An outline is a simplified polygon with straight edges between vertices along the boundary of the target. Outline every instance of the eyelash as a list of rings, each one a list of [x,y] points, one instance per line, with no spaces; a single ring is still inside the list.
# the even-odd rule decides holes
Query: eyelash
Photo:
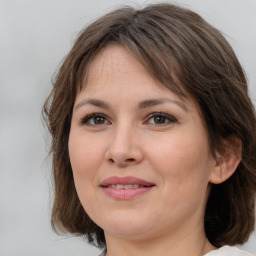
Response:
[[[91,126],[96,126],[103,125],[106,123],[102,124],[90,124],[89,122],[90,120],[94,120],[95,122],[95,118],[103,118],[105,122],[107,120],[109,119],[103,114],[99,113],[93,113],[88,115],[87,115],[81,120],[81,124]]]
[[[158,126],[163,126],[172,123],[176,123],[177,121],[177,119],[170,115],[163,113],[159,112],[155,112],[155,113],[150,114],[143,123],[147,123]],[[100,113],[93,113],[88,115],[87,115],[81,120],[81,124],[83,125],[92,126],[99,126],[109,124],[111,123],[105,115]],[[151,120],[149,119],[158,118],[156,117],[164,118],[165,123],[159,123],[157,124],[156,122],[152,123],[148,122]],[[103,119],[103,123],[97,124],[95,124],[96,117],[97,118],[101,118]],[[89,123],[91,122],[89,121],[94,120],[94,124]],[[107,124],[106,122],[107,120]]]
[[[160,117],[166,119],[164,120],[169,122],[159,123],[161,124],[154,123],[154,125],[158,126],[162,126],[166,125],[170,123],[176,123],[177,121],[177,119],[172,116],[171,115],[159,112],[155,113],[153,113],[149,115],[149,116],[146,120],[148,123],[149,121],[149,120],[153,118]]]

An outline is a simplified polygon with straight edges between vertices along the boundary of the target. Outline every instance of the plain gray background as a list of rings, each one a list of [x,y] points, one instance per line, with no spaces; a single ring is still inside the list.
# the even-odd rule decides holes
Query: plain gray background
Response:
[[[52,256],[60,255],[65,256],[91,256],[98,255],[99,251],[85,243],[81,238],[59,237],[52,232],[50,225],[51,186],[50,175],[50,161],[46,159],[49,146],[49,138],[41,120],[41,110],[44,100],[51,88],[51,79],[59,64],[71,47],[72,43],[80,29],[93,19],[121,5],[128,4],[139,7],[152,1],[90,0],[0,0],[0,144],[0,256],[39,256],[43,255]],[[247,74],[249,83],[251,96],[255,105],[256,93],[256,0],[181,0],[176,2],[194,10],[224,33],[236,52]],[[255,232],[243,248],[256,254],[256,237]]]

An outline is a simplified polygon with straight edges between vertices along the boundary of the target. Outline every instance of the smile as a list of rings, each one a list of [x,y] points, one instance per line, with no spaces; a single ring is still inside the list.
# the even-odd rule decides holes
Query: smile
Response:
[[[119,189],[133,189],[141,187],[145,187],[144,186],[136,184],[122,185],[124,184],[118,184],[114,185],[111,185],[107,186],[108,188]]]
[[[109,196],[114,199],[123,200],[130,200],[135,198],[145,193],[150,191],[154,186],[155,188],[155,184],[152,183],[138,178],[129,176],[125,177],[117,177],[116,176],[108,178],[101,183],[100,186],[107,196]]]

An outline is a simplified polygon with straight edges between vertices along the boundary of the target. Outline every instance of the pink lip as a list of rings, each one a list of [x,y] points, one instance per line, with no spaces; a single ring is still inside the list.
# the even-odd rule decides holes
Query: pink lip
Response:
[[[115,199],[124,200],[130,200],[151,190],[151,189],[156,185],[152,183],[135,177],[130,176],[122,177],[113,176],[106,179],[100,184],[100,186],[107,195]],[[117,185],[115,184],[128,185],[139,185],[140,187],[136,188],[122,189],[118,189],[109,187],[107,186],[113,185]]]
[[[104,180],[100,185],[100,186],[105,187],[111,185],[121,184],[124,185],[135,184],[143,186],[153,186],[154,184],[144,180],[131,176],[121,177],[113,176]]]

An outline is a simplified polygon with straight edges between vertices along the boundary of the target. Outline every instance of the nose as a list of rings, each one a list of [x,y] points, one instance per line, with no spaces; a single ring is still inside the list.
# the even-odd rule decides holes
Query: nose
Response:
[[[117,127],[110,136],[110,142],[105,155],[105,159],[111,164],[115,164],[119,167],[124,167],[132,165],[139,164],[143,159],[143,155],[142,148],[140,144],[140,140],[139,135],[133,128],[126,126],[122,126],[124,127]]]

